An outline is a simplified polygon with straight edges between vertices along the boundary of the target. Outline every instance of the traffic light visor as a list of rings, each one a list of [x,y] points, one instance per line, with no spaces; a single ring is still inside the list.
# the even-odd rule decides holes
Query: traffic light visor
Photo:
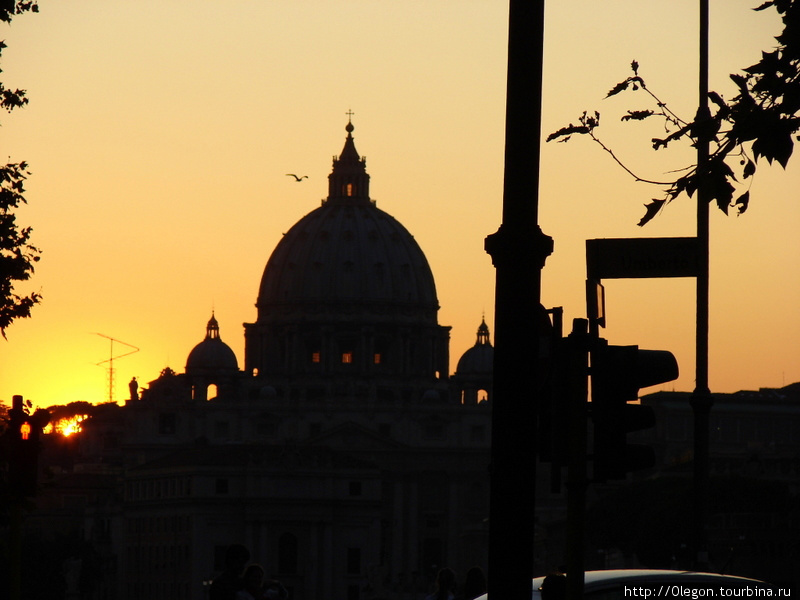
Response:
[[[643,388],[663,383],[677,379],[679,375],[679,369],[677,361],[674,355],[670,351],[656,350],[638,350],[636,372],[637,382],[638,388]]]

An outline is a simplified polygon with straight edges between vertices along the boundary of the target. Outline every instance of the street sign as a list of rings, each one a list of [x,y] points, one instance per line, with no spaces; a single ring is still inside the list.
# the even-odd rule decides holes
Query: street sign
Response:
[[[605,294],[604,287],[599,280],[587,279],[586,283],[587,315],[590,325],[590,331],[592,326],[606,327],[605,316]]]
[[[680,237],[678,238],[627,238],[591,239],[586,241],[587,261],[587,278],[591,280],[630,278],[697,277],[699,270],[697,237]]]

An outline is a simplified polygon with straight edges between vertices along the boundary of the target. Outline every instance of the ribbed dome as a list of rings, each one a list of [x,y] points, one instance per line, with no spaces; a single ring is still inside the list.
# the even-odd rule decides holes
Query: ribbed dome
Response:
[[[422,251],[411,235],[397,220],[370,203],[346,203],[329,201],[303,218],[284,235],[267,263],[260,286],[258,302],[259,313],[268,306],[273,310],[275,306],[299,308],[303,305],[322,303],[334,310],[350,310],[354,304],[362,305],[378,303],[389,306],[437,309],[438,305],[433,275]]]
[[[462,376],[469,375],[491,375],[493,372],[493,365],[494,351],[489,339],[489,329],[483,319],[477,331],[477,339],[475,345],[464,353],[459,360],[457,364],[456,375]]]
[[[207,325],[206,338],[194,347],[187,358],[186,371],[189,374],[200,372],[207,373],[225,371],[238,371],[238,362],[232,349],[220,339],[218,323],[213,314]]]

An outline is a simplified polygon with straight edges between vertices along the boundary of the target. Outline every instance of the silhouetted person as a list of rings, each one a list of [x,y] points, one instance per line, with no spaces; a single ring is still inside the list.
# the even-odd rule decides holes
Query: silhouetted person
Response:
[[[235,600],[288,600],[288,592],[278,580],[265,580],[266,574],[262,566],[257,564],[251,564],[244,570],[243,581],[243,588],[236,593]]]
[[[455,574],[450,568],[443,568],[439,570],[436,579],[436,587],[433,593],[426,597],[426,600],[454,600]]]
[[[210,587],[209,594],[209,600],[236,600],[237,592],[244,588],[244,581],[242,577],[246,564],[250,558],[250,553],[247,548],[240,544],[233,544],[227,548],[225,556],[225,566],[224,570],[218,577],[214,579]]]
[[[262,600],[264,591],[263,586],[265,575],[264,569],[260,565],[252,564],[245,569],[243,577],[243,589],[237,591],[235,596],[236,600]]]
[[[285,587],[284,587],[279,580],[269,579],[264,583],[264,596],[265,600],[288,600],[289,594]]]
[[[566,600],[566,584],[567,582],[565,573],[556,572],[558,573],[552,573],[546,576],[540,588],[540,592],[542,600]]]
[[[138,383],[135,376],[129,383],[130,399],[134,401],[138,400]]]
[[[464,596],[464,600],[472,600],[486,593],[487,591],[487,583],[484,571],[479,566],[474,566],[467,571],[463,590]]]

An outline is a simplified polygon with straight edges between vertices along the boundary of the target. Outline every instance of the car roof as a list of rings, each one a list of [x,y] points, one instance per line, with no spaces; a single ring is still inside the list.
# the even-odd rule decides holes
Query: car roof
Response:
[[[632,583],[645,584],[649,583],[680,584],[724,584],[732,586],[741,585],[756,585],[760,587],[772,587],[763,581],[736,576],[688,571],[648,569],[620,569],[616,570],[588,571],[584,573],[584,590],[586,594],[612,589],[622,584]],[[537,600],[541,598],[540,589],[544,581],[544,577],[533,578],[532,587],[532,599]],[[484,595],[475,600],[486,600],[488,595]]]
[[[736,576],[690,571],[650,569],[620,569],[616,570],[585,571],[584,582],[585,593],[589,593],[613,587],[627,583],[637,583],[641,584],[654,583],[696,584],[706,583],[727,584],[756,584],[762,586],[769,586],[765,582]],[[538,577],[533,580],[533,598],[540,598],[539,589],[544,581],[544,577]]]
[[[618,582],[623,582],[634,580],[641,582],[654,581],[662,582],[672,580],[676,582],[694,582],[708,581],[739,583],[758,582],[756,580],[730,575],[725,575],[713,573],[704,573],[692,571],[663,570],[653,569],[620,569],[621,570],[587,571],[584,580],[585,584],[594,584]]]

